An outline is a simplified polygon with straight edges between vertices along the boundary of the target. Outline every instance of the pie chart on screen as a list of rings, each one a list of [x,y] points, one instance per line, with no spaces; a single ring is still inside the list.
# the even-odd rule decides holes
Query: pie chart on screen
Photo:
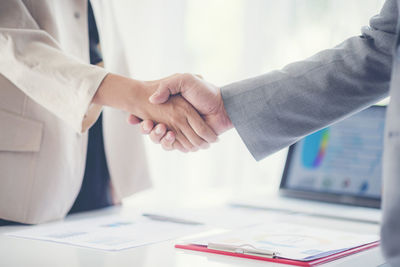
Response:
[[[329,129],[327,128],[322,130],[321,130],[310,135],[305,138],[303,142],[302,150],[301,154],[302,158],[302,163],[305,168],[311,169],[315,169],[319,167],[322,163],[324,159],[326,152],[327,147],[329,140]]]

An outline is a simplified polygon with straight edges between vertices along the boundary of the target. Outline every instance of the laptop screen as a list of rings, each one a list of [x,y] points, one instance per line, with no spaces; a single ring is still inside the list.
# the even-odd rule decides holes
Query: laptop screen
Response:
[[[290,147],[281,184],[281,191],[285,195],[324,201],[374,207],[380,207],[381,189],[382,158],[385,115],[385,107],[379,106],[373,106],[304,138]]]

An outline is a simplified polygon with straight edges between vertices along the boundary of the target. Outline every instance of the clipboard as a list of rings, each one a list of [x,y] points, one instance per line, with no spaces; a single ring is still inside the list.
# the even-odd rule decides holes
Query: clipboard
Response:
[[[174,248],[196,251],[216,254],[243,258],[271,262],[296,266],[315,266],[336,260],[344,257],[364,251],[373,248],[380,246],[378,241],[367,244],[363,245],[343,251],[327,256],[312,260],[308,261],[292,260],[291,259],[281,258],[273,253],[266,253],[266,255],[256,255],[250,252],[247,253],[243,250],[229,251],[222,249],[212,249],[208,247],[203,245],[187,244],[176,244]]]

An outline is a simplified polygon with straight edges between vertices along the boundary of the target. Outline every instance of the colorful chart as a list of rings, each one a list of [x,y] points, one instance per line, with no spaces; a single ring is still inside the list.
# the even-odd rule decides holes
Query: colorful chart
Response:
[[[326,151],[329,139],[329,129],[327,128],[322,130],[321,130],[310,135],[305,138],[303,143],[302,150],[302,162],[304,167],[310,169],[314,169],[319,167],[323,161]]]

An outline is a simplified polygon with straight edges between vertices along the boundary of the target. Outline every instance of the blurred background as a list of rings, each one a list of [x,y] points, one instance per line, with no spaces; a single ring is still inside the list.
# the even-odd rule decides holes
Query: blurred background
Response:
[[[190,72],[203,75],[205,79],[219,86],[281,68],[288,63],[306,58],[321,50],[335,46],[350,36],[360,35],[360,27],[369,24],[369,18],[378,13],[383,4],[383,0],[243,0],[149,0],[143,1],[121,0],[115,2],[117,18],[129,61],[130,73],[135,79],[152,80],[178,72]],[[258,195],[277,189],[286,157],[285,149],[257,163],[248,151],[234,129],[220,136],[220,141],[207,150],[188,154],[176,152],[166,152],[146,138],[147,155],[154,188],[125,199],[125,204],[139,205],[145,207],[155,205],[190,207],[197,207],[207,203],[222,203],[240,195]]]

